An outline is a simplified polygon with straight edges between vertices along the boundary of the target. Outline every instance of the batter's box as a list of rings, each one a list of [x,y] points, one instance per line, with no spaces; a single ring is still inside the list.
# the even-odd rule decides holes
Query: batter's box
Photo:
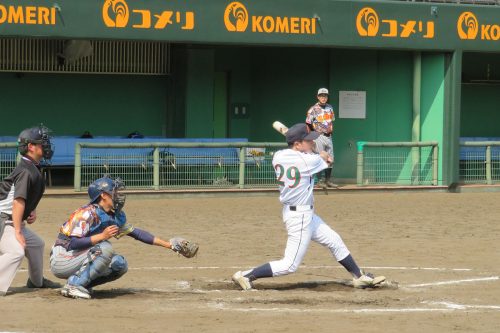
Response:
[[[272,290],[279,291],[298,290],[302,289],[310,291],[324,292],[339,291],[347,291],[353,289],[352,280],[342,279],[335,280],[314,281],[300,282],[264,282],[264,281],[254,284],[255,290]],[[210,282],[200,288],[207,290],[240,290],[240,288],[231,281],[218,281],[214,282]],[[398,289],[398,282],[387,280],[377,286],[368,289]]]

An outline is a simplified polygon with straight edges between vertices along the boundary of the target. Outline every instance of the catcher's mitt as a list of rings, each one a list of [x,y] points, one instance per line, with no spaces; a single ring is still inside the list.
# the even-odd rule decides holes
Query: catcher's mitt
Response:
[[[175,237],[170,240],[170,242],[172,246],[172,250],[177,253],[182,255],[187,258],[191,258],[195,256],[198,252],[199,246],[197,243],[191,242],[181,237]]]

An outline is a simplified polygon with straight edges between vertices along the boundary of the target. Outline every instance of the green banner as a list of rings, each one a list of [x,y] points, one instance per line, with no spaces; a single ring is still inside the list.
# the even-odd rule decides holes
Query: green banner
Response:
[[[180,1],[156,0],[87,0],[83,1],[67,0],[50,1],[46,0],[0,0],[0,36],[102,39],[123,39],[162,40],[176,42],[275,45],[293,45],[339,47],[359,47],[428,50],[500,51],[500,6],[486,6],[388,1],[269,0],[242,0],[238,1],[216,0],[184,0]]]

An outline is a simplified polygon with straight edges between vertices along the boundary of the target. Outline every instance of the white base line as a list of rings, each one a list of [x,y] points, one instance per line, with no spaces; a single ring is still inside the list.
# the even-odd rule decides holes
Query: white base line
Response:
[[[482,310],[500,311],[500,306],[492,305],[465,305],[443,302],[428,302],[428,304],[439,305],[444,305],[446,308],[375,308],[371,309],[367,308],[357,309],[309,309],[287,308],[257,308],[253,307],[249,308],[233,308],[227,307],[223,304],[219,303],[209,303],[208,306],[213,309],[217,310],[241,312],[266,312],[289,313],[364,313],[368,314],[375,313],[373,314],[382,313],[401,313],[434,312],[452,312],[459,311]]]
[[[290,313],[395,313],[402,312],[406,313],[413,312],[451,312],[455,309],[437,308],[403,308],[399,309],[397,308],[393,309],[387,308],[389,309],[304,309],[282,308],[217,308],[224,311],[247,312],[267,312]]]
[[[253,268],[252,267],[245,266],[180,266],[155,266],[151,267],[129,267],[129,270],[206,270],[229,269],[239,269],[237,270]],[[363,266],[362,268],[366,269],[375,270],[413,270],[436,271],[473,271],[469,268],[450,268],[428,267],[416,267],[394,266]],[[302,269],[345,269],[341,266],[322,265],[320,266],[308,266],[304,265],[299,267]],[[19,269],[19,272],[27,272],[27,269],[23,268],[24,269]],[[46,271],[51,271],[47,269]]]
[[[476,278],[457,280],[445,281],[429,283],[417,284],[406,285],[405,287],[410,288],[415,288],[431,286],[446,285],[458,284],[465,283],[475,282],[488,281],[498,280],[500,277],[498,276],[492,276],[494,277]]]
[[[500,310],[500,306],[494,305],[469,305],[459,304],[448,302],[425,301],[423,301],[425,302],[421,302],[425,304],[438,305],[443,305],[450,309],[456,309],[460,310],[471,309],[479,309],[496,310]]]

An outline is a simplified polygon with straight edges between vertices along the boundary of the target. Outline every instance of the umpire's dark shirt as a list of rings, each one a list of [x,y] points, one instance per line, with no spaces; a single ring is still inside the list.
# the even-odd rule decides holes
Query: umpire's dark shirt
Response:
[[[0,213],[12,215],[13,200],[17,198],[23,198],[25,201],[25,209],[22,219],[26,220],[30,213],[35,210],[45,190],[45,184],[38,166],[35,162],[26,157],[22,157],[21,161],[13,171],[0,184]]]

